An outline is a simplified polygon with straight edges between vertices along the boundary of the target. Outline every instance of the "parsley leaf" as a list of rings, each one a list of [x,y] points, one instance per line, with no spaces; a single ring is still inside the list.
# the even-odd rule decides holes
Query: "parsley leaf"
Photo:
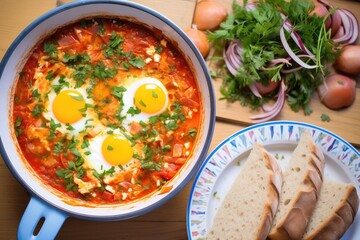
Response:
[[[323,121],[330,122],[331,120],[331,118],[326,114],[321,114],[321,120]]]
[[[121,50],[120,44],[125,40],[119,35],[118,35],[114,32],[113,31],[111,37],[107,45],[107,47],[105,51],[104,49],[103,55],[106,57],[111,57],[115,55],[115,53],[121,53],[122,49]]]
[[[127,112],[129,114],[132,116],[136,115],[142,112],[141,111],[141,110],[136,107],[137,106],[133,107],[133,106],[129,108]]]
[[[129,64],[132,65],[132,66],[140,69],[144,67],[145,66],[145,62],[144,61],[141,57],[137,57],[134,55],[132,55],[129,60]]]
[[[59,123],[55,123],[55,122],[52,118],[50,121],[50,133],[48,137],[49,141],[50,140],[55,138],[55,133],[57,128],[61,127],[61,124]]]
[[[41,104],[36,104],[34,108],[33,107],[32,116],[35,117],[36,117],[40,115],[44,110],[44,106]]]
[[[14,125],[15,129],[16,136],[18,136],[22,133],[22,129],[20,127],[22,123],[22,119],[19,115],[16,120]]]
[[[45,42],[43,46],[44,48],[44,52],[48,54],[49,54],[49,56],[53,59],[58,59],[58,55],[56,54],[58,54],[57,45],[54,44],[48,41],[49,42]]]

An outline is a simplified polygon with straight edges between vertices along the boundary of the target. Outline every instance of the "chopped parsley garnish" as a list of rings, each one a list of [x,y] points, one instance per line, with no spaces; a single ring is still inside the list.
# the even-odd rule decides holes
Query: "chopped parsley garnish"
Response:
[[[159,54],[163,51],[163,49],[161,45],[159,45],[155,47],[155,52]]]
[[[81,146],[82,149],[88,148],[90,144],[89,145],[89,141],[85,139],[82,143]]]
[[[82,96],[81,95],[75,96],[77,95],[71,95],[71,99],[72,98],[78,101],[83,101],[84,100]]]
[[[193,139],[194,139],[197,133],[197,129],[191,129],[188,131],[188,135]]]
[[[18,136],[22,133],[22,129],[20,127],[22,123],[22,119],[19,115],[16,120],[14,125],[15,129],[15,133],[17,137]]]
[[[127,112],[129,114],[132,116],[136,115],[137,114],[141,113],[141,110],[136,107],[133,107],[133,106],[129,108]]]
[[[176,120],[170,119],[172,120],[167,120],[165,123],[165,128],[168,130],[176,130],[178,128],[178,124],[177,124]]]
[[[132,65],[132,66],[140,69],[144,67],[145,66],[145,62],[144,61],[141,57],[137,57],[134,55],[132,55],[129,60],[129,64]]]
[[[55,156],[56,156],[63,152],[64,144],[62,141],[58,141],[60,142],[56,142],[54,146],[54,150],[53,151]]]
[[[152,97],[154,98],[158,98],[158,93],[157,95],[156,91],[153,90],[152,93]]]
[[[127,89],[123,86],[114,86],[113,85],[111,94],[121,100],[122,100],[123,96],[123,93],[126,92]]]
[[[63,178],[64,179],[64,183],[66,187],[66,191],[67,191],[71,190],[76,192],[77,190],[77,186],[74,184],[73,179],[74,174],[77,174],[77,177],[82,178],[85,173],[85,171],[82,167],[83,163],[84,163],[84,159],[80,157],[76,156],[75,159],[75,161],[67,161],[69,169],[62,169],[56,170],[56,174],[59,178]]]
[[[171,151],[171,146],[169,145],[164,145],[162,148],[162,153],[165,153]]]
[[[101,35],[105,35],[105,30],[106,30],[104,25],[102,21],[99,19],[94,20],[98,23],[99,27],[98,32],[97,30],[97,34]]]
[[[113,31],[110,39],[107,45],[107,47],[104,51],[103,53],[105,57],[112,57],[116,54],[118,54],[119,55],[122,51],[120,44],[125,40],[119,35],[118,35],[114,32]]]
[[[66,125],[66,129],[72,131],[76,129],[71,125],[68,123]]]
[[[44,52],[48,54],[49,54],[49,56],[53,59],[58,59],[58,54],[57,45],[54,44],[50,42],[45,42],[44,45]]]
[[[38,91],[38,89],[34,89],[32,92],[32,97],[38,100],[38,101],[42,99],[38,97],[42,96],[41,95]]]
[[[48,71],[48,72],[45,78],[48,80],[52,81],[53,79],[54,81],[55,75],[55,74],[53,70],[52,70]]]
[[[50,140],[55,138],[55,132],[57,128],[61,127],[61,124],[59,123],[55,123],[55,122],[52,118],[50,121],[50,135],[48,137],[49,141]]]
[[[140,100],[139,103],[141,105],[144,107],[148,106],[142,101],[144,100]]]
[[[99,174],[95,169],[93,169],[93,173],[95,177],[99,179],[100,181],[107,175],[111,175],[115,172],[115,168],[113,165],[111,168],[107,170],[103,170],[103,172]]]
[[[175,67],[173,65],[169,65],[170,70],[174,72],[175,71]]]
[[[44,106],[41,104],[36,104],[32,112],[32,116],[35,117],[39,116],[44,110]]]
[[[109,78],[113,78],[117,73],[117,69],[114,68],[112,69],[106,66],[103,62],[99,62],[99,63],[93,66],[93,73],[92,73],[94,77],[99,79],[102,80]]]

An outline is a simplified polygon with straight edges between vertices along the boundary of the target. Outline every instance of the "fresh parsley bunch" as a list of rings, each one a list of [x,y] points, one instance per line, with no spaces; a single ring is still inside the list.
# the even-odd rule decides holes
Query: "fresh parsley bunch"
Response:
[[[295,112],[303,108],[306,115],[312,112],[308,105],[316,88],[322,83],[324,78],[327,73],[326,64],[334,62],[338,52],[334,43],[330,37],[330,33],[325,28],[325,19],[311,13],[314,9],[313,3],[303,0],[261,0],[250,8],[246,0],[242,7],[234,1],[232,5],[232,12],[216,31],[210,32],[209,39],[217,49],[225,48],[230,41],[239,40],[242,50],[241,60],[242,64],[237,70],[237,74],[233,75],[229,73],[225,74],[221,91],[225,99],[232,101],[240,101],[242,105],[248,105],[253,108],[257,108],[270,99],[274,97],[276,92],[260,98],[255,96],[247,88],[255,82],[259,82],[266,86],[272,81],[285,81],[288,103]],[[316,57],[310,58],[303,58],[305,54],[291,38],[290,33],[285,32],[286,40],[292,51],[304,61],[317,67],[313,69],[300,68],[296,62],[292,61],[284,47],[280,37],[280,32],[285,20],[291,22],[292,30],[296,32],[304,45]],[[286,59],[290,61],[291,66],[284,63],[273,65],[269,64],[276,59]],[[296,71],[283,71],[288,69],[296,68]]]

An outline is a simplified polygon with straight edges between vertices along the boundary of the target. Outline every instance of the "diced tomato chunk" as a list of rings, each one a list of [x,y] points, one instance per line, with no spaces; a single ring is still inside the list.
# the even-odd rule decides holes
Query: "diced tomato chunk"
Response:
[[[182,156],[183,144],[174,144],[173,151],[173,157],[180,157]]]

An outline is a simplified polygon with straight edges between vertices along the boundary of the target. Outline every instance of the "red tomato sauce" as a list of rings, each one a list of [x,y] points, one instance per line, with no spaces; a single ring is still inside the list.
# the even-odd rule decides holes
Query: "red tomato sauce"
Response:
[[[138,199],[161,189],[167,182],[173,178],[192,155],[201,123],[202,105],[198,86],[194,74],[181,52],[167,39],[145,27],[125,20],[100,18],[83,20],[60,29],[37,45],[21,71],[15,90],[12,113],[17,140],[23,156],[43,182],[70,197],[98,204],[124,203]],[[152,78],[158,80],[167,91],[168,104],[165,110],[142,121],[133,120],[127,127],[124,122],[129,115],[137,116],[138,112],[132,114],[123,112],[124,100],[128,93],[127,89],[132,83],[144,78]],[[91,143],[103,133],[105,137],[119,132],[126,138],[134,151],[133,157],[128,163],[97,169],[87,159],[94,154]],[[79,132],[75,133],[71,124],[57,121],[52,114],[51,96],[57,97],[65,89],[71,89],[85,93],[86,107],[81,110],[86,121]],[[98,159],[103,158],[100,153]]]

